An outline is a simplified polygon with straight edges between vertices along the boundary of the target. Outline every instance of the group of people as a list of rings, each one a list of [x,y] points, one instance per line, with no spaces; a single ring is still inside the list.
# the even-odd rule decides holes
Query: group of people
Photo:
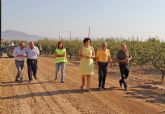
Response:
[[[82,83],[80,87],[82,89],[83,89],[85,85],[85,80],[86,82],[86,88],[89,89],[90,85],[90,78],[94,73],[94,60],[92,59],[96,58],[96,67],[98,70],[98,86],[99,90],[104,90],[105,88],[105,82],[106,80],[108,63],[111,63],[112,61],[111,55],[109,49],[107,49],[108,44],[106,43],[108,42],[102,42],[101,47],[98,51],[97,49],[96,56],[95,53],[94,49],[91,45],[91,39],[89,38],[85,38],[83,41],[84,45],[82,47],[79,51],[80,63],[80,72],[82,76]],[[120,87],[124,86],[125,90],[127,90],[127,84],[125,80],[126,80],[129,74],[129,62],[132,58],[132,57],[127,48],[126,44],[122,43],[121,43],[120,47],[120,51],[118,52],[116,56],[116,60],[119,62],[119,66],[121,75],[121,79],[119,81]]]
[[[83,46],[79,49],[79,53],[78,53],[80,60],[80,72],[82,80],[82,85],[81,83],[80,89],[84,89],[85,85],[87,90],[90,88],[90,81],[91,75],[94,75],[94,58],[96,61],[96,67],[98,70],[98,86],[99,90],[103,90],[107,88],[105,88],[105,83],[107,74],[107,70],[108,64],[112,62],[111,54],[110,53],[109,49],[107,49],[108,45],[106,41],[101,43],[101,48],[95,53],[94,49],[91,45],[91,39],[86,37],[83,41]],[[28,72],[29,82],[33,80],[32,79],[33,75],[36,80],[37,78],[37,56],[39,55],[39,51],[37,47],[36,46],[35,47],[33,42],[29,42],[29,47],[25,48],[24,43],[20,43],[20,45],[14,49],[13,54],[14,58],[15,56],[15,61],[17,69],[18,69],[18,73],[16,77],[16,81],[22,81],[23,77],[22,74],[22,70],[24,66],[24,60],[27,56],[27,62]],[[126,44],[122,43],[121,43],[119,52],[117,53],[116,58],[115,60],[119,62],[119,67],[121,75],[121,79],[119,81],[120,87],[124,86],[125,90],[127,90],[127,84],[125,80],[128,78],[129,72],[129,62],[132,58],[132,57],[127,48]],[[67,54],[66,50],[62,41],[59,41],[55,50],[55,55],[54,53],[55,61],[55,75],[54,80],[57,80],[58,74],[60,68],[61,66],[61,83],[65,83],[65,65],[67,62]]]
[[[38,47],[37,47],[33,44],[35,43],[31,41],[30,40],[29,45],[26,49],[25,44],[26,43],[20,42],[18,47],[14,48],[13,53],[14,58],[15,56],[15,61],[16,67],[18,71],[18,72],[15,79],[16,82],[22,82],[23,80],[23,75],[22,70],[24,66],[24,62],[25,58],[27,58],[27,62],[28,74],[29,81],[30,83],[33,79],[33,75],[36,80],[37,78],[37,67],[38,69],[37,62],[37,58],[39,54],[39,50]]]

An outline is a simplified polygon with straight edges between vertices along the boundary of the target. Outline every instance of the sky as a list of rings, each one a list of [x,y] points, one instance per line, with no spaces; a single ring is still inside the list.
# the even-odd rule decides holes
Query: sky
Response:
[[[140,39],[146,39],[149,37],[156,37],[160,39],[165,41],[165,0],[2,0],[2,13],[1,17],[2,21],[2,30],[16,30],[28,33],[52,38],[56,38],[60,36],[64,38],[74,37],[78,37],[82,38],[88,36],[90,26],[90,38],[121,37],[128,38],[137,37]]]

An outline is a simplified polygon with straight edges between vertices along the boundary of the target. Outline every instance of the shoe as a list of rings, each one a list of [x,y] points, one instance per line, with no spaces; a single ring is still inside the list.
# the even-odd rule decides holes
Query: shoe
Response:
[[[30,80],[27,82],[31,82],[33,80]]]
[[[23,78],[19,77],[18,78],[14,80],[17,82],[21,82],[22,84]]]
[[[119,80],[119,84],[122,89],[122,80]]]
[[[125,90],[129,89],[128,88],[127,83],[125,83],[124,86]]]
[[[22,83],[23,82],[23,78],[20,78],[19,82]]]
[[[104,90],[107,88],[103,87],[101,88]]]
[[[36,75],[34,75],[34,78],[35,80],[38,79]]]
[[[61,83],[64,83],[66,81],[61,81]]]
[[[55,77],[54,79],[56,82],[57,78],[57,77]]]
[[[19,80],[17,79],[15,79],[15,82],[19,82]]]
[[[82,91],[84,87],[84,85],[81,85],[80,88]]]
[[[105,90],[101,87],[99,87],[99,90],[101,91]]]

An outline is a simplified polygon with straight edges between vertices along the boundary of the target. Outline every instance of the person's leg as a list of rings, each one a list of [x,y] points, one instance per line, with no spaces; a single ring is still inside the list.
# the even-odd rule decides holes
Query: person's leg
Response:
[[[61,82],[64,82],[65,80],[65,63],[61,63]]]
[[[125,70],[124,75],[125,73],[125,79],[127,79],[129,74],[129,66],[127,65],[125,65]]]
[[[37,79],[37,70],[38,68],[37,63],[37,59],[33,60],[32,61],[32,70],[34,78]]]
[[[125,90],[127,90],[128,86],[126,82],[127,77],[128,79],[129,70],[128,65],[125,65],[124,68],[124,80],[123,78],[124,82],[123,82]]]
[[[120,86],[121,88],[123,83],[124,85],[124,69],[123,65],[120,64],[119,67],[121,75],[121,79],[119,80]]]
[[[19,72],[18,68],[19,70],[18,65],[18,61],[15,61],[15,63],[17,70],[17,74],[15,80],[16,81],[20,81],[18,80],[19,76]]]
[[[17,79],[17,81],[21,81],[21,65],[19,61],[16,61],[17,73],[16,81]]]
[[[85,84],[85,77],[87,76],[83,75],[82,75],[81,79],[82,77],[82,83],[80,87],[82,90]]]
[[[98,76],[99,83],[98,87],[100,88],[102,85],[102,83],[103,71],[101,63],[99,61],[98,65],[99,67],[98,72],[99,78]]]
[[[103,79],[102,84],[102,88],[105,89],[105,84],[107,73],[107,69],[108,63],[106,63],[105,65],[104,63],[103,74]]]
[[[92,76],[89,75],[88,74],[86,79],[87,81],[87,89],[91,88],[90,87],[90,77]]]
[[[59,71],[60,63],[55,63],[56,68],[55,69],[55,80],[57,80],[58,73]]]
[[[20,75],[21,83],[23,79],[23,75],[22,71],[24,66],[24,61],[21,61],[20,64]]]
[[[28,71],[28,76],[30,82],[32,79],[32,61],[29,59],[27,59],[27,63]]]

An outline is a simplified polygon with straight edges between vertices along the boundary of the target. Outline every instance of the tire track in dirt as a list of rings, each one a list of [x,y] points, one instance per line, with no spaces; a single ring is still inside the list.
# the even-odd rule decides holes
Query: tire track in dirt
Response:
[[[126,111],[125,113],[132,112],[130,113],[135,113],[139,112],[139,109],[143,108],[143,103],[135,102],[131,102],[131,100],[130,99],[126,99],[124,98],[126,100],[123,101],[124,100],[120,100],[116,99],[116,97],[118,97],[122,99],[123,99],[123,97],[119,96],[114,96],[114,100],[115,99],[117,100],[112,101],[116,104],[118,105],[111,104],[114,105],[115,108],[116,106],[118,111],[119,109],[122,111],[127,109],[128,111],[129,112]],[[107,96],[104,92],[104,95],[100,94],[100,96],[96,95],[97,94],[93,94],[94,96],[101,100],[102,100],[102,98],[103,96],[108,99],[109,99],[110,95],[108,93]],[[151,110],[151,109],[149,106],[147,111],[145,108],[144,112],[142,109],[142,113],[151,113],[152,111],[153,114],[158,112],[154,111],[156,110]],[[75,72],[75,68],[74,66],[73,70],[66,71],[66,72],[73,71],[77,74],[79,73],[77,72]],[[136,108],[136,110],[132,108],[129,107],[134,107],[134,105],[131,104],[135,104]],[[117,93],[120,94],[125,94],[123,92],[119,92],[121,93]],[[106,104],[112,103],[110,102],[106,102]],[[127,104],[128,106],[128,107],[123,105]],[[77,82],[77,78],[76,80],[73,82]],[[103,99],[105,104],[105,101],[108,101]],[[131,103],[128,103],[129,100]],[[121,103],[122,102],[122,105],[120,105]],[[138,107],[137,106],[140,106],[142,107]],[[75,73],[70,73],[73,74]],[[119,113],[120,111],[117,112]],[[69,69],[71,69],[70,67]]]
[[[117,107],[118,113],[121,112],[122,114],[124,110],[125,112],[123,113],[146,113],[155,114],[160,112],[159,107],[156,106],[156,107],[157,108],[153,107],[153,103],[151,106],[151,103],[146,103],[144,100],[143,103],[141,99],[140,101],[133,99],[129,99],[129,95],[128,97],[126,94],[127,91],[121,91],[121,89],[115,89],[110,91],[112,92],[110,93],[104,92],[104,94],[97,94],[99,95],[93,94],[93,95],[99,99],[105,101],[106,105],[107,104],[113,103],[114,107]],[[118,81],[111,79],[111,83],[110,84],[111,86],[116,88],[116,85],[118,85]],[[94,76],[92,77],[93,81],[93,82],[98,83],[97,80],[98,79]],[[72,71],[76,73],[78,70],[74,71],[75,67],[70,67],[70,69],[74,69]],[[141,109],[145,108],[143,107],[147,107],[143,110],[141,110]],[[75,77],[74,79],[76,80]],[[107,78],[109,78],[108,76]],[[102,99],[103,98],[105,99]],[[110,100],[107,100],[108,99]],[[135,107],[137,108],[134,108]]]
[[[35,80],[33,80],[33,81],[27,84],[30,91],[31,91],[32,95],[35,99],[36,106],[37,105],[39,106],[36,113],[38,114],[38,113],[42,114],[41,113],[45,114],[45,113],[49,114],[53,114],[56,113],[61,114],[63,113],[62,109],[60,109],[58,105],[53,103],[52,102],[51,98],[47,97],[48,95],[47,90],[43,89],[43,88],[40,83],[41,82],[39,82]],[[27,71],[27,68],[26,69]]]
[[[14,96],[12,100],[13,100],[12,103],[14,104],[11,104],[11,100],[6,100],[8,101],[4,100],[4,102],[7,102],[7,110],[4,111],[4,114],[6,113],[7,114],[7,113],[20,114],[20,106],[19,108],[20,104],[20,103],[17,97],[17,94],[15,89],[13,85],[11,83],[11,95],[13,95]],[[3,66],[4,71],[4,74],[2,75],[6,78],[7,78],[8,81],[6,82],[10,81],[8,82],[12,82],[12,74],[11,76],[12,73],[8,71],[11,71],[10,66],[12,65],[10,64],[11,62],[12,61],[7,58],[6,58],[4,59],[3,60],[4,65],[3,63],[4,67]],[[5,90],[4,91],[7,93],[8,93],[8,87],[3,89]],[[8,110],[12,110],[10,111],[8,113]]]
[[[14,101],[15,108],[13,109],[13,113],[16,114],[14,113],[18,114],[16,113],[26,114],[30,114],[31,112],[31,108],[32,106],[34,110],[33,110],[34,112],[32,113],[38,113],[36,114],[41,113],[39,114],[47,112],[48,113],[50,109],[47,109],[48,111],[43,110],[45,111],[42,110],[46,107],[47,107],[47,103],[45,106],[45,101],[41,102],[42,101],[37,99],[33,93],[36,92],[36,91],[38,88],[37,89],[33,91],[33,87],[27,83],[25,84],[20,84],[22,83],[15,85],[14,86],[12,84],[10,85],[14,87],[13,88],[13,92],[12,95],[15,102]],[[28,98],[25,99],[21,98],[25,96],[22,96],[23,94],[28,93],[30,92],[31,96],[29,98],[34,100],[29,102],[31,103],[28,103]],[[16,70],[14,68],[15,72],[13,71],[14,72],[10,72],[10,77],[16,77],[15,76],[14,74],[16,74]],[[12,66],[15,64],[10,64],[7,66]],[[13,79],[10,78],[10,83]],[[9,69],[11,69],[10,67]],[[13,74],[13,76],[11,75]],[[26,90],[28,91],[25,91]]]
[[[61,97],[59,90],[56,88],[55,87],[53,84],[53,82],[48,82],[50,83],[42,83],[40,84],[43,88],[48,94],[50,98],[51,98],[54,103],[58,104],[58,106],[59,106],[62,111],[63,109],[63,113],[76,113],[76,114],[80,112],[76,110],[78,109],[76,109],[70,104],[71,103],[67,101],[66,98],[65,99],[62,95]],[[46,72],[44,67],[43,66],[42,68],[43,64],[44,63],[40,64],[40,71],[43,71],[38,73],[38,74],[40,77],[39,76],[39,81],[43,82],[46,81],[51,80],[46,77],[43,76],[46,75],[47,77],[47,70]],[[55,86],[57,84],[56,82]]]
[[[85,91],[87,92],[84,92],[78,88],[77,87],[76,85],[78,84],[72,81],[74,80],[69,79],[69,81],[67,78],[68,82],[74,83],[72,84],[69,83],[68,85],[67,81],[65,84],[57,84],[53,85],[57,87],[55,88],[59,88],[62,89],[58,91],[68,90],[72,91],[74,91],[75,87],[77,90],[75,90],[80,92],[80,94],[75,95],[73,94],[68,92],[68,93],[63,94],[63,97],[64,95],[66,99],[67,97],[67,100],[71,102],[77,109],[84,113],[97,113],[101,112],[104,113],[102,112],[107,113],[104,109],[106,109],[104,108],[108,106],[106,105],[101,102],[100,101],[100,100],[95,98],[95,97],[90,94],[92,93]],[[54,69],[51,67],[49,67],[50,71],[53,71],[50,69]],[[113,112],[111,108],[111,112],[116,113],[114,110]],[[80,106],[81,102],[84,105]],[[42,61],[44,61],[43,59]],[[52,78],[51,76],[50,78]],[[49,78],[48,80],[50,80]],[[47,68],[48,70],[48,67]],[[45,73],[46,75],[46,72]],[[94,101],[96,102],[93,102]]]

